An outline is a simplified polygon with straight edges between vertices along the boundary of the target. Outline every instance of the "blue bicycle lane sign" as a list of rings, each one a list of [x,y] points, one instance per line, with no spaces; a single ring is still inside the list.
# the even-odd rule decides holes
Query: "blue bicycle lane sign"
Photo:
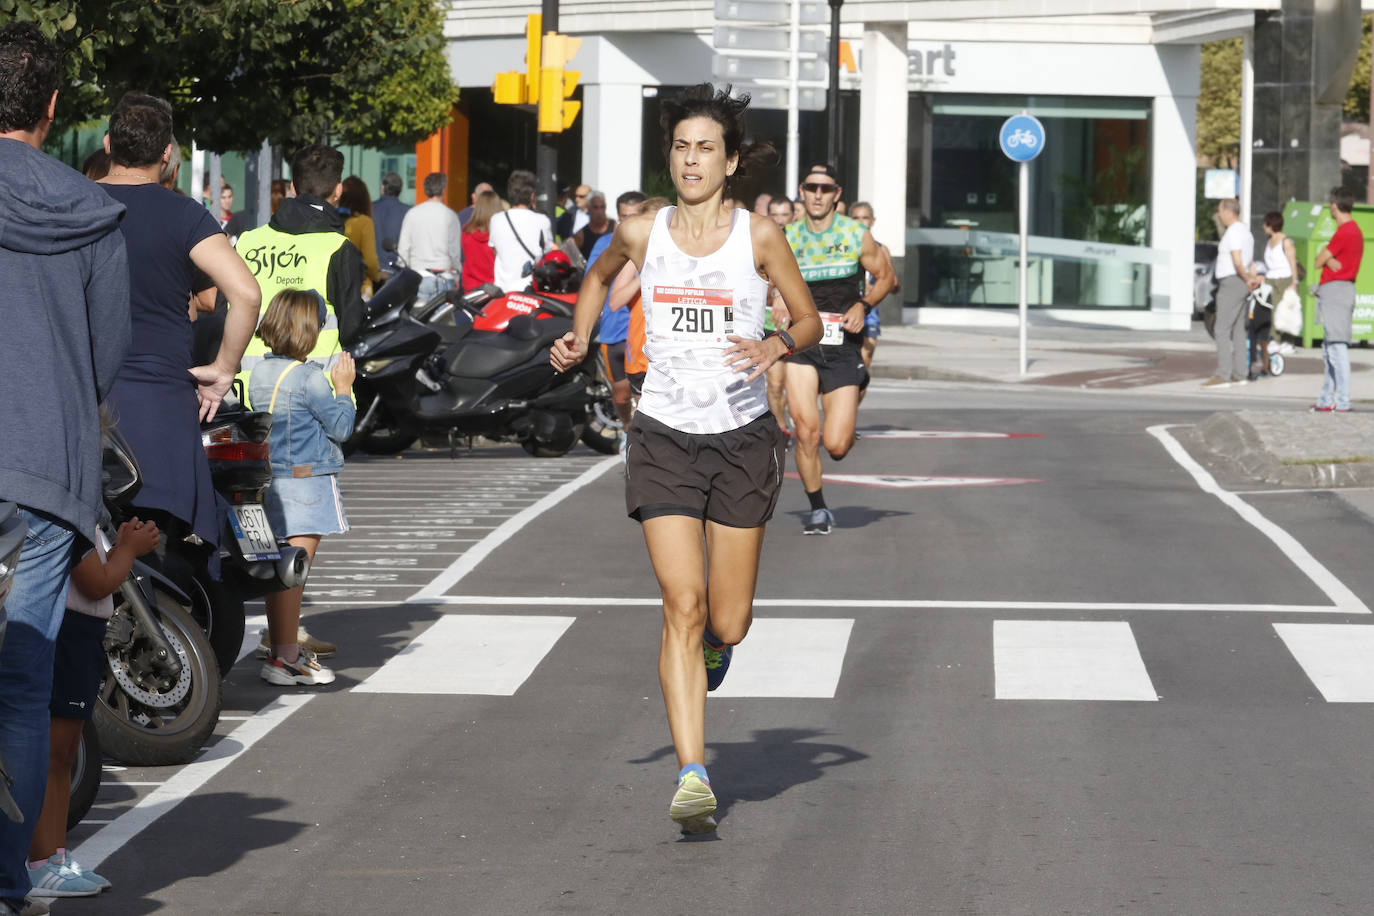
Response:
[[[999,142],[1002,152],[1010,159],[1016,162],[1027,162],[1035,158],[1044,148],[1045,134],[1043,126],[1039,120],[1029,114],[1019,114],[1006,119],[999,132]]]

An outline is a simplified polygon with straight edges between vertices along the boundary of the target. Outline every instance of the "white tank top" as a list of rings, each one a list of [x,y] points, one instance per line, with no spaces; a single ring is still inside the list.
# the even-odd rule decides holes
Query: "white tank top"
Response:
[[[1292,277],[1292,270],[1288,259],[1285,253],[1283,243],[1273,245],[1266,245],[1264,257],[1266,268],[1266,278],[1271,279],[1283,279]]]
[[[768,411],[764,376],[745,383],[746,373],[736,372],[724,363],[723,352],[732,345],[727,335],[762,339],[768,284],[757,274],[748,210],[734,209],[730,233],[725,243],[708,257],[691,257],[675,246],[668,227],[677,207],[665,207],[658,212],[648,241],[641,276],[641,300],[644,311],[646,343],[643,351],[649,362],[638,410],[674,429],[690,433],[719,433],[745,426]]]

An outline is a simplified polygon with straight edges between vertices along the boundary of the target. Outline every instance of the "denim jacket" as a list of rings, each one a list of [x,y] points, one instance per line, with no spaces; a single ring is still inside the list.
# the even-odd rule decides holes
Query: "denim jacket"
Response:
[[[250,403],[255,410],[268,411],[279,379],[270,438],[270,455],[273,476],[308,477],[339,473],[344,466],[344,456],[339,444],[352,434],[355,416],[355,406],[349,397],[335,395],[322,370],[313,363],[302,364],[288,357],[269,354],[251,373],[248,389]]]

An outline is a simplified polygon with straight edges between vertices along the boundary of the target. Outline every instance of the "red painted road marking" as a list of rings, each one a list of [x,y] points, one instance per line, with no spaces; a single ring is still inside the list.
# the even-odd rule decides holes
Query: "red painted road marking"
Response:
[[[874,487],[907,489],[912,488],[1003,486],[1045,482],[1041,479],[1021,478],[930,476],[838,474],[823,474],[823,481],[827,483],[845,484]],[[787,473],[786,478],[800,479],[796,473]]]
[[[1010,433],[944,430],[873,429],[861,429],[856,432],[860,437],[866,439],[999,439],[1026,438],[1040,438],[1044,434],[1032,433]]]

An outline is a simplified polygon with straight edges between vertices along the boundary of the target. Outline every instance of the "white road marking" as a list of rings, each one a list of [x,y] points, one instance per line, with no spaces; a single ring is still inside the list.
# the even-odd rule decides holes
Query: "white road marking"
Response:
[[[442,617],[352,691],[366,693],[513,695],[574,621],[573,617],[457,615]]]
[[[1272,541],[1289,561],[1312,580],[1334,603],[1335,609],[1349,613],[1369,614],[1370,610],[1363,601],[1313,556],[1301,543],[1238,496],[1222,488],[1208,472],[1190,456],[1180,443],[1169,434],[1167,424],[1148,428],[1148,432],[1161,442],[1170,456],[1192,476],[1203,491],[1216,497]]]
[[[318,694],[282,694],[255,716],[236,728],[228,735],[234,740],[222,740],[207,748],[192,762],[184,766],[161,785],[73,850],[71,855],[89,870],[95,870],[111,855],[116,852],[146,828],[173,809],[316,696]]]
[[[754,620],[747,637],[735,650],[728,674],[721,687],[707,697],[833,698],[836,692],[854,619],[816,619],[762,618]]]
[[[562,485],[508,519],[454,561],[447,570],[411,597],[410,601],[426,601],[443,595],[497,548],[535,518],[562,501],[612,468],[623,465],[619,455],[608,457],[594,464],[578,477]]]
[[[1348,613],[1342,609],[1327,605],[1187,603],[1055,602],[915,599],[761,598],[753,600],[753,607],[861,609],[943,609],[1009,611],[1102,612],[1117,614],[1136,612],[1216,612],[1329,614]],[[661,606],[663,600],[657,597],[511,596],[440,595],[426,600],[433,604],[472,606]]]
[[[993,628],[995,695],[998,699],[1055,700],[1154,701],[1158,700],[1128,623],[1117,621],[1102,622],[1066,621],[996,620]]]
[[[1260,496],[1317,493],[1337,495],[1345,492],[1374,490],[1374,487],[1330,487],[1326,488],[1284,488],[1261,490],[1234,490],[1229,492],[1237,496]]]
[[[1273,627],[1308,677],[1328,702],[1374,702],[1374,627],[1360,624],[1299,624],[1277,623]]]

